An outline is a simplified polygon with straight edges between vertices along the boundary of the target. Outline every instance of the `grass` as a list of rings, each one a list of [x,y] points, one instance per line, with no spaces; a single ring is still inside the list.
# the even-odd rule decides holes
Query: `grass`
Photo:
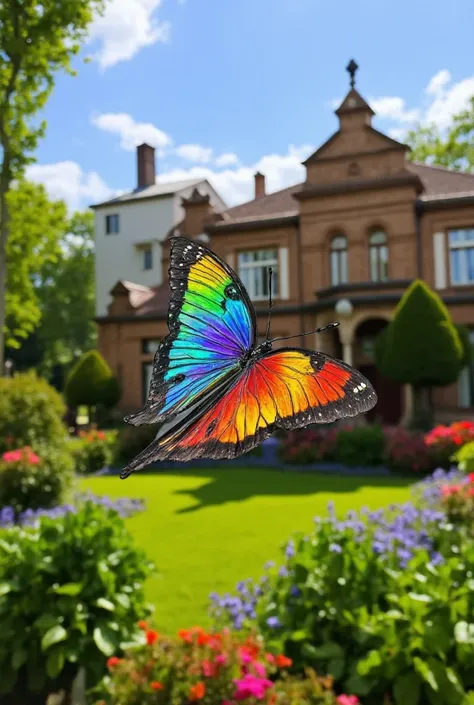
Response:
[[[279,546],[295,531],[311,532],[313,516],[326,516],[328,500],[334,500],[338,514],[367,505],[373,509],[408,499],[411,478],[353,477],[287,472],[274,469],[248,469],[233,468],[227,469],[133,475],[124,482],[115,476],[81,479],[81,488],[112,497],[137,497],[146,499],[147,511],[127,520],[129,528],[138,543],[155,563],[160,571],[147,585],[148,598],[156,606],[155,621],[162,633],[172,634],[180,627],[209,624],[207,613],[209,593],[214,590],[220,593],[234,590],[236,582],[247,577],[260,578],[263,565],[269,559],[279,560]]]

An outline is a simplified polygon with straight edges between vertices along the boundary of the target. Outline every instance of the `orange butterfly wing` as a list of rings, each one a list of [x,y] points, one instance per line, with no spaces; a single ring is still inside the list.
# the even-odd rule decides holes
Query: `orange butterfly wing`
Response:
[[[321,353],[293,348],[283,348],[269,353],[258,359],[244,371],[231,388],[196,420],[173,429],[160,436],[123,471],[123,477],[153,461],[167,459],[187,461],[196,458],[234,458],[252,449],[278,428],[290,430],[313,423],[328,423],[340,418],[355,416],[372,408],[378,399],[369,381],[356,370],[341,362]]]

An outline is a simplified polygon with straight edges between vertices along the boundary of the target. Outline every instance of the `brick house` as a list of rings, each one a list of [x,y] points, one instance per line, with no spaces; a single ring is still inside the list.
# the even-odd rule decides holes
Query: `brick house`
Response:
[[[167,334],[168,276],[169,242],[176,233],[201,238],[239,273],[257,309],[260,334],[265,330],[268,292],[267,267],[271,264],[276,272],[275,306],[272,319],[272,337],[298,334],[338,319],[342,323],[337,330],[292,341],[333,355],[359,368],[374,383],[380,402],[368,416],[396,424],[411,408],[410,390],[381,377],[374,363],[374,338],[390,319],[401,295],[414,278],[421,277],[442,296],[455,322],[469,326],[474,344],[474,175],[413,163],[407,159],[408,147],[372,127],[373,111],[354,87],[353,75],[349,92],[336,112],[339,123],[338,130],[305,161],[306,181],[272,194],[265,193],[265,175],[255,174],[255,198],[247,203],[218,212],[207,195],[196,189],[182,201],[185,217],[169,234],[162,251],[163,283],[155,287],[137,287],[127,282],[116,283],[107,315],[98,317],[100,349],[123,383],[122,409],[126,411],[139,408],[146,396],[153,357],[159,340]],[[433,396],[438,420],[474,416],[474,369],[465,369],[457,385],[436,390]]]

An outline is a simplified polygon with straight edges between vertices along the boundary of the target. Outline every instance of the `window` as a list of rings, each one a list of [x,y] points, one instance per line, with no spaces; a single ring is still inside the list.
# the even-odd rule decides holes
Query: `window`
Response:
[[[160,343],[160,339],[142,339],[142,354],[147,354],[154,355]]]
[[[470,365],[466,366],[462,371],[458,381],[459,404],[460,408],[470,408],[474,407],[474,359],[472,359]],[[474,349],[474,330],[470,330],[469,335],[471,343]]]
[[[331,275],[331,284],[334,286],[347,283],[348,279],[347,239],[345,235],[340,234],[333,237],[331,243],[330,263]]]
[[[142,363],[142,403],[145,404],[148,396],[148,391],[149,391],[152,374],[153,368],[153,362],[147,363]]]
[[[457,285],[474,284],[474,228],[468,229],[449,230],[450,267],[451,277],[451,283]]]
[[[119,233],[119,215],[117,214],[105,215],[106,229],[106,234],[115,234]]]
[[[384,281],[388,281],[388,251],[386,234],[383,231],[379,230],[374,232],[370,235],[369,242],[370,278],[372,282]]]
[[[150,247],[144,248],[143,251],[143,266],[144,270],[151,270],[153,267],[153,263],[152,250],[151,245]]]
[[[276,297],[279,295],[279,268],[278,253],[277,249],[269,249],[265,250],[261,250],[242,252],[238,256],[238,269],[239,275],[249,295],[252,300],[264,300],[268,299],[269,293],[269,274],[268,269],[271,265],[273,271],[272,282],[272,295]]]

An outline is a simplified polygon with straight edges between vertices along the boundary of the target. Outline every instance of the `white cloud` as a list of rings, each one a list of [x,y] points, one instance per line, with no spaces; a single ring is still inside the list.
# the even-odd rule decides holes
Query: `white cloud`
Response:
[[[428,124],[436,124],[439,128],[443,129],[449,126],[453,116],[459,113],[468,107],[470,98],[474,95],[474,76],[472,76],[453,84],[449,87],[444,87],[438,91],[432,103],[426,111],[424,121]]]
[[[100,47],[95,56],[101,68],[106,69],[122,61],[129,60],[143,48],[158,42],[167,42],[169,38],[170,26],[169,22],[157,20],[157,12],[161,4],[161,0],[108,0],[103,15],[95,18],[91,26],[88,38],[90,42],[99,42]]]
[[[403,142],[403,141],[406,136],[407,132],[407,128],[397,127],[396,128],[392,128],[388,131],[388,135],[394,139]]]
[[[215,163],[218,167],[222,167],[236,165],[239,163],[239,157],[234,153],[224,153],[215,158]]]
[[[438,94],[451,79],[451,73],[446,69],[441,70],[431,78],[424,92],[429,95],[434,95]]]
[[[212,148],[204,147],[197,144],[185,144],[180,146],[176,149],[176,153],[182,158],[190,161],[202,163],[207,163],[211,160],[213,152]]]
[[[400,97],[382,97],[378,98],[373,98],[368,101],[370,105],[377,115],[377,117],[391,119],[399,122],[408,123],[412,123],[419,119],[420,115],[420,111],[417,109],[408,110],[406,107],[406,101]]]
[[[120,136],[120,146],[127,151],[132,151],[140,144],[147,143],[155,147],[162,148],[171,144],[172,140],[166,133],[150,123],[140,123],[135,121],[129,114],[123,113],[106,113],[91,117],[92,124],[105,131]]]
[[[97,203],[113,197],[119,193],[109,188],[97,172],[84,172],[76,162],[70,161],[64,161],[51,164],[40,165],[36,164],[28,166],[26,172],[26,178],[34,182],[43,184],[50,196],[55,199],[64,199],[70,211],[84,208],[93,203]]]
[[[310,145],[304,145],[297,147],[290,145],[287,154],[272,154],[263,156],[255,164],[248,166],[241,166],[234,169],[229,168],[222,171],[215,171],[207,166],[194,166],[188,169],[173,169],[159,175],[158,182],[174,181],[191,178],[206,178],[229,205],[235,205],[254,198],[254,175],[256,171],[262,172],[266,178],[266,188],[267,194],[298,183],[305,179],[305,170],[301,163],[315,148]]]

